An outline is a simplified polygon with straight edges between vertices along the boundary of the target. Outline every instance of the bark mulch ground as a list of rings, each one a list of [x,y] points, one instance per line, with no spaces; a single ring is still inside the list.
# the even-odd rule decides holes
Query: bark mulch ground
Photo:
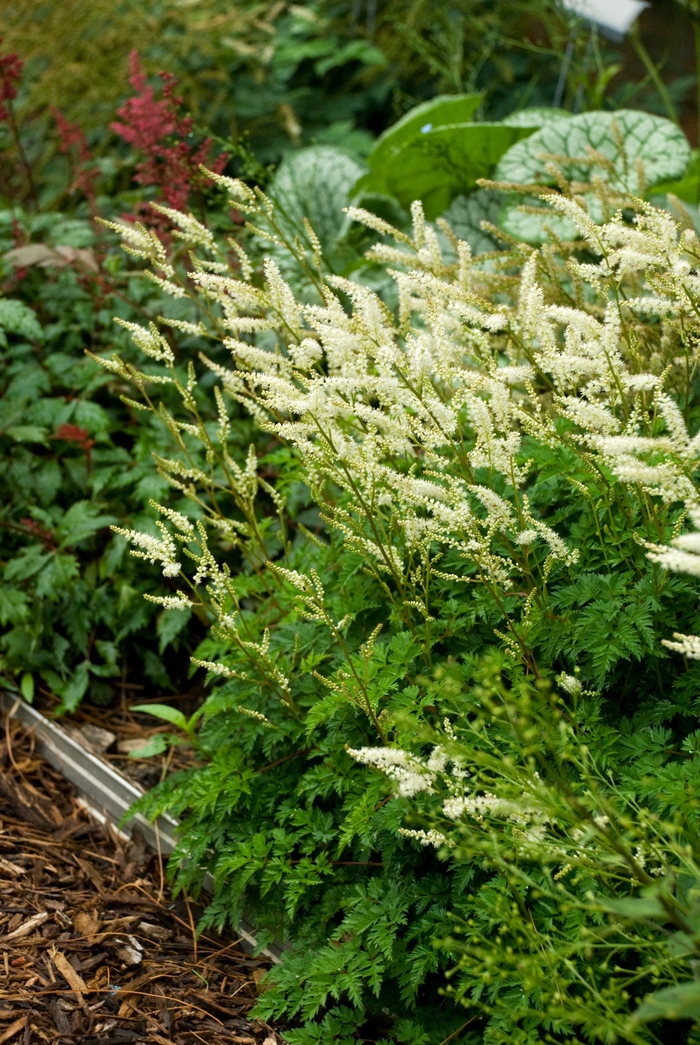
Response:
[[[173,900],[165,885],[162,862],[137,839],[129,841],[91,818],[70,785],[35,753],[32,736],[6,720],[0,742],[0,1045],[31,1045],[42,1042],[112,1045],[135,1042],[181,1045],[237,1043],[241,1045],[279,1045],[280,1039],[267,1024],[246,1020],[267,963],[244,954],[234,938],[193,932],[198,912],[185,896]]]

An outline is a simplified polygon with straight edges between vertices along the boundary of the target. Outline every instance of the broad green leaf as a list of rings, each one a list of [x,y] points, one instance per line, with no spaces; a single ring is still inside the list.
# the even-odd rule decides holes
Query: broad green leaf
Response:
[[[134,759],[151,757],[162,753],[167,749],[172,740],[168,734],[157,734],[136,747],[132,748],[128,753],[128,757]]]
[[[670,954],[675,957],[691,955],[695,952],[695,943],[691,935],[681,932],[673,933],[668,939],[667,946]]]
[[[19,300],[7,298],[0,298],[0,328],[10,333],[19,335],[33,341],[42,341],[44,336],[43,330],[33,310]]]
[[[600,900],[601,906],[612,912],[631,919],[646,919],[667,917],[667,912],[659,900],[654,897],[629,897],[620,899],[606,898]]]
[[[694,174],[674,182],[665,182],[653,188],[649,195],[650,202],[657,206],[664,206],[659,197],[672,195],[684,202],[696,207],[700,198],[700,174]]]
[[[544,166],[553,156],[567,179],[575,181],[590,181],[591,169],[609,179],[606,167],[600,164],[591,167],[591,149],[612,162],[617,180],[617,187],[636,194],[641,189],[636,163],[641,162],[647,187],[683,176],[690,158],[690,147],[682,131],[667,119],[635,110],[620,110],[615,112],[591,112],[548,123],[526,140],[515,145],[503,156],[495,172],[495,179],[523,184],[555,184],[555,180]]]
[[[661,205],[656,196],[673,195],[683,201],[697,206],[700,195],[700,150],[694,149],[691,155],[691,160],[683,176],[679,179],[663,182],[654,186],[650,194],[651,201],[656,205]]]
[[[700,1018],[700,980],[694,980],[689,982],[672,986],[662,989],[647,997],[633,1014],[633,1018],[639,1022],[647,1022],[660,1019],[677,1020],[683,1019],[694,1020]]]
[[[380,136],[368,157],[369,168],[380,175],[387,159],[409,141],[427,130],[449,124],[462,124],[470,120],[482,100],[482,95],[478,94],[453,95],[443,95],[414,107]],[[371,191],[383,192],[381,187],[373,186]]]
[[[169,722],[178,728],[186,731],[187,723],[186,718],[182,712],[175,708],[166,705],[156,704],[134,705],[129,710],[149,714],[155,717]]]
[[[533,129],[526,127],[511,127],[500,124],[465,124],[436,127],[412,139],[388,158],[384,169],[388,191],[406,208],[416,199],[422,199],[427,219],[432,220],[443,212],[456,195],[467,193],[476,186],[477,179],[490,176],[499,160],[513,144],[533,134]]]
[[[382,135],[367,159],[371,170],[354,186],[353,197],[361,193],[390,194],[390,173],[394,168],[393,159],[411,142],[419,142],[424,135],[440,127],[468,124],[481,99],[481,95],[472,94],[452,97],[442,96],[415,108]],[[503,119],[499,125],[534,130],[551,120],[565,118],[571,115],[563,110],[540,108],[523,109]],[[358,200],[359,205],[366,205]],[[484,176],[491,172],[486,170]]]
[[[187,625],[190,619],[192,611],[188,608],[180,609],[179,608],[164,610],[158,617],[156,627],[159,640],[159,653],[162,654],[165,648],[172,643],[177,636]]]

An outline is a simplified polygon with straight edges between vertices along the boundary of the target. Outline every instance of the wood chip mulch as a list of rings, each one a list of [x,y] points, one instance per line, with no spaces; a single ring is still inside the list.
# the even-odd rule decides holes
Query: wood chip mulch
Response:
[[[267,964],[241,951],[235,939],[205,933],[197,937],[194,932],[198,911],[186,897],[171,898],[165,885],[162,864],[137,838],[130,841],[92,819],[68,783],[35,753],[32,736],[6,721],[0,737],[0,1045],[33,1045],[40,1042],[110,1045],[135,1042],[181,1045],[237,1043],[241,1045],[281,1045],[281,1039],[265,1024],[246,1019]]]

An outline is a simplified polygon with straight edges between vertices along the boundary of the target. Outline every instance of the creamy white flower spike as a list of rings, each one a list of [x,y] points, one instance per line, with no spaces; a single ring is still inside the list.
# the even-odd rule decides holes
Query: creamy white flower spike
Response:
[[[225,634],[240,638],[229,575],[207,543],[207,532],[241,550],[256,533],[254,499],[260,489],[281,509],[284,500],[258,471],[253,455],[241,466],[231,444],[231,407],[241,403],[262,429],[293,447],[308,486],[322,499],[326,488],[340,493],[324,505],[324,520],[382,583],[402,593],[401,611],[423,624],[431,619],[428,573],[455,584],[461,593],[477,582],[524,595],[519,621],[527,628],[538,577],[572,569],[579,555],[554,515],[545,515],[527,496],[531,468],[528,445],[566,445],[613,492],[625,487],[654,514],[658,506],[699,505],[700,433],[684,412],[682,389],[700,369],[700,244],[693,230],[681,231],[671,214],[601,189],[592,210],[574,193],[548,195],[545,202],[577,227],[586,253],[547,242],[540,250],[518,243],[501,256],[478,257],[443,222],[428,224],[419,202],[412,205],[412,233],[398,231],[365,209],[350,209],[349,216],[382,237],[367,255],[394,283],[398,305],[395,315],[357,272],[350,278],[323,274],[320,241],[308,223],[304,235],[314,252],[314,290],[298,295],[270,251],[262,267],[233,239],[223,250],[195,217],[164,211],[183,238],[208,256],[191,260],[186,292],[216,327],[216,337],[228,352],[199,357],[215,384],[216,417],[203,423],[196,412],[193,369],[185,385],[168,339],[157,325],[124,324],[149,360],[150,375],[116,358],[104,362],[112,373],[146,391],[150,382],[177,388],[191,416],[183,422],[161,406],[160,415],[179,448],[155,461],[171,485],[193,500],[206,519],[194,526],[180,513],[161,511],[160,537],[124,532],[135,553],[158,564],[172,578],[193,561],[191,582],[213,593]],[[113,224],[131,255],[147,260],[168,294],[185,293],[158,237],[142,226]],[[238,180],[212,174],[238,209],[267,229],[275,219],[273,201]],[[649,555],[666,568],[700,576],[700,539],[680,535],[670,547],[649,546]],[[323,618],[322,600],[310,578],[279,567],[278,574],[295,587],[303,612]],[[429,788],[436,769],[392,756],[404,788]],[[240,518],[222,520],[212,508],[215,465],[240,509]],[[209,324],[164,319],[163,324],[190,336],[203,336]],[[693,636],[667,640],[692,657]],[[188,456],[188,440],[204,446],[203,459]],[[575,474],[560,477],[576,485]]]

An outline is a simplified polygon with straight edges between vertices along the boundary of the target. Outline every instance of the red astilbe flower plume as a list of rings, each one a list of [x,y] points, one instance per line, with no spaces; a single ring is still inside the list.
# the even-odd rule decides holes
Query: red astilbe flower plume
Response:
[[[209,158],[212,142],[208,137],[197,147],[190,146],[186,140],[192,132],[193,119],[179,114],[183,99],[175,93],[176,81],[172,74],[164,72],[159,74],[163,84],[162,98],[158,99],[152,86],[148,84],[137,51],[132,51],[130,57],[130,82],[136,94],[117,111],[120,121],[111,124],[111,128],[145,157],[137,164],[136,182],[145,186],[154,186],[159,189],[168,205],[179,210],[187,210],[190,196],[193,190],[202,188],[206,181],[199,168],[202,163],[217,172],[222,171],[227,161],[225,154],[213,160]],[[151,224],[159,224],[158,215],[150,217]]]
[[[112,129],[131,145],[151,158],[158,152],[162,140],[176,130],[176,120],[170,99],[156,99],[153,87],[148,84],[140,63],[138,52],[134,50],[130,54],[130,84],[137,93],[124,104],[116,113],[124,122],[115,122],[111,124]]]
[[[13,101],[17,95],[17,84],[21,78],[23,66],[23,62],[15,52],[7,55],[0,55],[0,122],[10,119],[10,112],[6,103]],[[2,37],[0,37],[0,46],[2,43]]]

